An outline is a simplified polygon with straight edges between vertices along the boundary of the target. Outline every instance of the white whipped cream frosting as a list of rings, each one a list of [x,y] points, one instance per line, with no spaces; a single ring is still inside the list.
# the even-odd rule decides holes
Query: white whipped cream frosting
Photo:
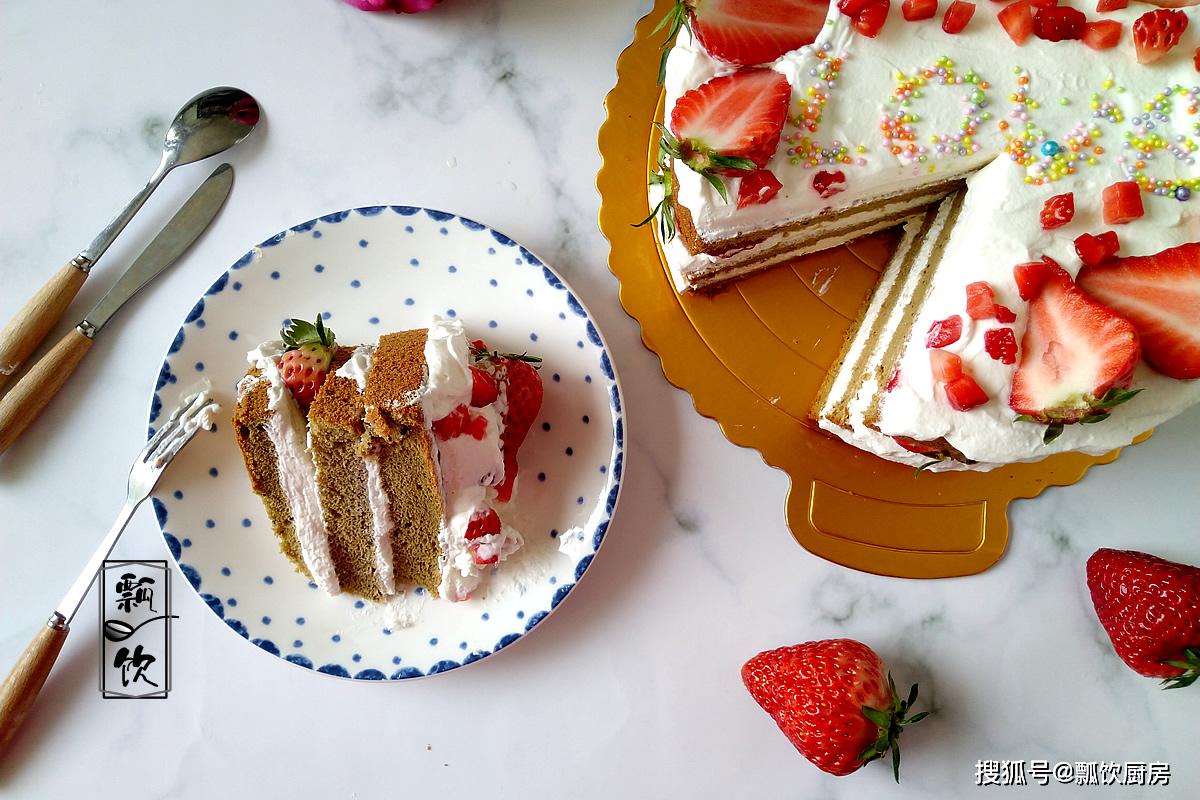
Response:
[[[247,353],[247,361],[262,372],[258,380],[267,380],[269,417],[265,428],[277,454],[279,478],[282,490],[289,501],[295,531],[301,547],[301,555],[315,583],[333,596],[340,593],[340,587],[330,555],[326,529],[317,490],[315,466],[307,447],[307,421],[283,380],[278,368],[278,360],[285,350],[284,342],[275,340],[265,342]],[[245,377],[239,384],[239,395],[257,380]]]

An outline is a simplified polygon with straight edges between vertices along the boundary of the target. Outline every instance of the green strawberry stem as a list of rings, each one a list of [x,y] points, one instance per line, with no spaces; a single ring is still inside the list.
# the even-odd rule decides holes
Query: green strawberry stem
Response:
[[[890,749],[892,753],[892,763],[895,781],[899,784],[900,752],[898,739],[904,727],[919,722],[928,716],[930,712],[922,711],[906,719],[906,714],[911,710],[918,696],[918,685],[912,684],[907,700],[900,700],[892,677],[889,672],[888,679],[893,704],[885,710],[862,706],[862,713],[878,727],[878,735],[875,741],[860,754],[859,759],[865,763],[883,757]]]
[[[660,150],[675,159],[681,161],[711,184],[723,200],[728,203],[728,193],[724,182],[715,169],[720,168],[731,170],[754,171],[759,167],[755,162],[747,158],[727,156],[705,148],[697,148],[689,141],[681,141],[663,125],[655,123],[662,133],[660,141]]]
[[[324,327],[322,318],[318,314],[315,323],[290,318],[281,330],[281,338],[286,346],[286,350],[294,350],[306,345],[313,344],[330,347],[334,344],[335,338],[333,331]]]
[[[1090,403],[1089,408],[1085,415],[1075,420],[1081,424],[1093,424],[1109,419],[1111,409],[1128,401],[1141,392],[1141,388],[1132,390],[1112,387],[1100,399]],[[1015,417],[1013,422],[1029,422],[1047,425],[1043,438],[1043,444],[1048,445],[1061,436],[1065,429],[1066,421],[1054,418],[1053,411],[1044,415],[1037,416],[1022,414]]]
[[[1162,663],[1184,670],[1182,675],[1162,680],[1162,688],[1167,689],[1183,688],[1192,684],[1200,677],[1200,647],[1189,647],[1184,649],[1184,659],[1178,660],[1167,660]]]
[[[668,32],[663,44],[658,73],[658,85],[664,84],[666,66],[669,54],[680,30],[687,29],[690,39],[693,36],[689,21],[690,5],[684,0],[676,0],[675,4],[655,27],[651,33],[653,35],[666,28]]]
[[[642,227],[658,216],[660,238],[664,244],[672,240],[676,233],[673,202],[674,196],[674,177],[669,163],[670,157],[660,140],[657,168],[650,171],[649,182],[650,186],[659,185],[663,186],[663,196],[645,219],[632,227]]]
[[[507,353],[494,350],[490,351],[485,349],[476,347],[472,344],[470,351],[474,362],[478,362],[487,360],[506,359],[512,361],[523,361],[531,364],[536,369],[540,369],[543,359],[537,356],[533,356],[525,352],[521,354]]]

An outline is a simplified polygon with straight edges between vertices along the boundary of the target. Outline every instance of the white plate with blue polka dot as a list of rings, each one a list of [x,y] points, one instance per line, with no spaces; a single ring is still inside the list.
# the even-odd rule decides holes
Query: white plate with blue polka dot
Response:
[[[556,272],[510,238],[479,223],[448,213],[406,206],[374,206],[325,215],[270,237],[244,255],[199,299],[172,340],[157,380],[149,417],[150,430],[198,378],[209,378],[223,407],[215,434],[198,436],[166,474],[152,501],[167,547],[186,580],[223,624],[248,642],[286,662],[327,675],[360,680],[399,680],[441,673],[486,658],[531,632],[573,590],[606,535],[619,492],[623,449],[622,398],[606,344],[585,307]],[[422,327],[435,315],[461,318],[470,334],[501,350],[536,353],[543,358],[544,405],[522,449],[516,492],[503,516],[525,535],[525,547],[499,567],[481,596],[455,604],[412,588],[394,602],[378,605],[347,595],[329,596],[296,571],[279,550],[263,506],[251,488],[229,421],[237,380],[246,372],[246,351],[277,335],[282,322],[290,317],[313,318],[319,312],[344,345],[373,341],[380,333]]]

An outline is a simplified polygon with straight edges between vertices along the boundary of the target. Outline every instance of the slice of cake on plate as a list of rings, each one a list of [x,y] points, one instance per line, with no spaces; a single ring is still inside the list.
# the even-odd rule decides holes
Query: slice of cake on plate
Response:
[[[1018,0],[1007,5],[874,0],[838,0],[825,7],[803,0],[710,0],[676,4],[664,65],[664,121],[652,189],[666,263],[680,292],[702,290],[897,223],[905,223],[899,247],[853,324],[810,413],[824,429],[885,458],[937,469],[988,468],[1070,450],[1100,454],[1114,449],[1200,400],[1200,244],[1200,207],[1191,200],[1200,187],[1200,77],[1192,60],[1198,44],[1196,10],[1109,3],[1077,8]]]
[[[290,323],[281,341],[264,343],[248,355],[252,367],[240,384],[234,427],[254,489],[262,497],[282,551],[304,575],[332,594],[344,591],[379,602],[413,585],[450,600],[467,600],[500,564],[522,547],[521,534],[503,522],[495,507],[508,501],[517,474],[516,453],[541,404],[541,384],[531,358],[489,352],[482,342],[469,343],[459,321],[435,319],[429,328],[384,334],[376,343],[353,348],[337,346],[324,324]]]

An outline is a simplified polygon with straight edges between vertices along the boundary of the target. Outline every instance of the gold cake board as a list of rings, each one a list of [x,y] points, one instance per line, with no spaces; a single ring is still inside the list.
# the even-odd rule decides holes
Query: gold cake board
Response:
[[[607,118],[598,135],[602,165],[596,181],[602,200],[598,224],[610,243],[609,267],[619,280],[621,305],[641,326],[643,344],[659,356],[666,379],[691,395],[698,413],[716,420],[731,443],[758,450],[767,464],[785,471],[791,479],[785,518],[794,537],[806,549],[833,562],[864,571],[900,577],[931,578],[975,574],[993,565],[1005,551],[1008,535],[1007,507],[1014,499],[1035,497],[1048,486],[1066,486],[1080,480],[1090,466],[1115,460],[1120,450],[1098,457],[1070,453],[986,472],[960,472],[914,475],[914,470],[855,449],[819,429],[807,416],[808,409],[851,324],[893,249],[897,236],[889,232],[798,259],[738,281],[712,296],[676,294],[651,226],[631,227],[648,214],[647,175],[656,137],[651,122],[661,117],[662,92],[656,81],[662,34],[649,35],[674,0],[658,0],[654,9],[637,24],[634,40],[617,61],[617,84],[606,98]]]

